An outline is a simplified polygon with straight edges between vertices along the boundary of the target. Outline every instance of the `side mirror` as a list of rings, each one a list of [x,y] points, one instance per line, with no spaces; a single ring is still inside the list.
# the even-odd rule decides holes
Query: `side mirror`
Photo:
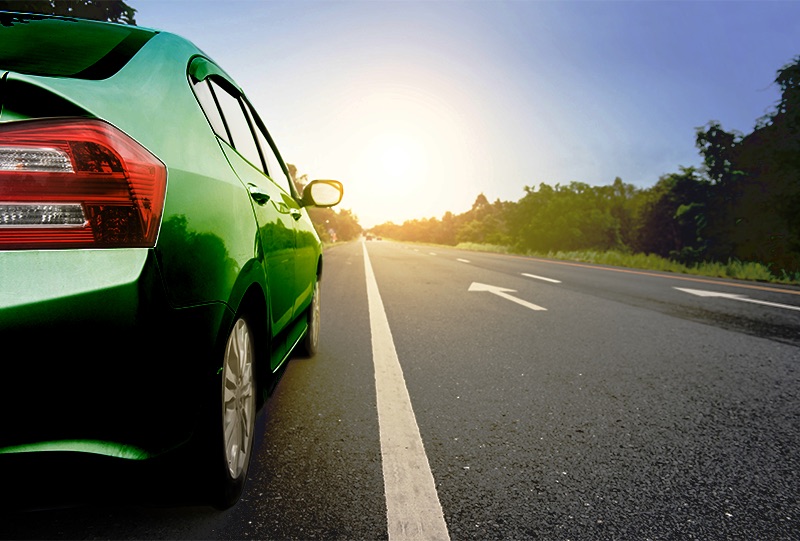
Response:
[[[341,202],[343,195],[343,184],[335,180],[314,180],[307,184],[304,188],[301,199],[302,206],[331,207],[336,205]]]

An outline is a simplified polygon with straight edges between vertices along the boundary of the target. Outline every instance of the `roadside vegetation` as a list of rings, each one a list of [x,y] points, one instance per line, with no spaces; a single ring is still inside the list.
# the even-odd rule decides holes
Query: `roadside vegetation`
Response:
[[[524,186],[524,195],[519,201],[490,201],[480,193],[469,211],[461,214],[446,213],[440,218],[411,220],[399,225],[389,222],[370,229],[370,233],[391,239],[639,268],[771,282],[800,284],[800,56],[777,71],[776,81],[782,96],[772,112],[757,120],[750,135],[726,131],[714,120],[695,131],[695,143],[703,160],[702,168],[678,167],[678,171],[663,175],[653,187],[641,188],[617,178],[609,185],[593,186],[580,182],[550,185]]]
[[[531,257],[598,264],[621,267],[687,274],[702,276],[787,284],[800,284],[800,274],[775,276],[768,267],[760,263],[739,261],[731,259],[726,262],[702,262],[689,265],[653,254],[632,254],[613,251],[582,251],[535,253],[523,254]],[[499,253],[513,253],[506,246],[484,245],[469,243],[462,243],[455,246],[460,249]]]

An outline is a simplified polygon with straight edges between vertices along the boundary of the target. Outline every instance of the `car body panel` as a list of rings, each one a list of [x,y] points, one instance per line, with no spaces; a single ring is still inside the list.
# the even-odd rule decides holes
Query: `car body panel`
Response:
[[[295,260],[296,272],[296,288],[297,294],[294,309],[295,314],[302,312],[310,305],[314,284],[321,273],[320,246],[317,234],[308,215],[307,210],[298,208],[297,212],[301,213],[301,217],[296,220],[296,256]]]
[[[25,311],[39,303],[52,303],[61,299],[72,299],[91,292],[127,287],[138,279],[147,258],[147,249],[134,248],[114,250],[78,250],[50,251],[46,250],[14,251],[3,253],[0,269],[0,308],[0,326],[4,327],[12,322],[28,317]],[[54,267],[59,269],[58,276],[54,279],[52,271]],[[121,310],[119,317],[124,315]]]
[[[194,44],[170,33],[143,30],[137,52],[127,61],[103,67],[102,58],[93,64],[94,78],[41,75],[6,70],[0,53],[0,124],[39,117],[85,117],[103,119],[131,137],[167,166],[167,187],[159,233],[153,248],[0,250],[0,363],[11,389],[0,395],[3,429],[0,433],[0,455],[59,450],[100,454],[137,461],[158,456],[189,442],[208,413],[208,397],[221,389],[222,352],[236,317],[246,309],[256,338],[256,353],[265,359],[257,371],[267,379],[277,373],[307,329],[306,312],[321,265],[322,245],[293,185],[280,187],[214,133],[191,88],[193,75],[223,77],[238,90],[235,82]],[[100,41],[104,32],[124,34],[116,25],[53,18],[51,28],[87,28]],[[270,196],[261,203],[250,197],[253,184]],[[36,23],[25,30],[34,36]],[[262,394],[268,383],[258,382]]]
[[[0,411],[6,412],[0,434],[0,451],[49,442],[92,441],[139,449],[147,456],[159,454],[189,438],[196,424],[196,405],[202,398],[204,380],[215,371],[215,364],[203,352],[216,347],[216,328],[232,315],[222,302],[182,310],[169,306],[152,250],[142,249],[124,250],[86,250],[2,252],[0,277],[4,284],[12,284],[16,291],[39,293],[10,294],[11,288],[4,287],[0,317],[4,347],[3,364],[4,378],[13,387],[0,395]],[[58,265],[58,279],[44,276],[43,270]],[[195,336],[192,341],[176,342],[174,336]]]
[[[104,79],[112,75],[125,65],[134,54],[159,31],[141,27],[117,24],[104,24],[72,17],[49,17],[40,15],[0,12],[0,24],[5,35],[4,46],[0,52],[0,65],[9,70],[36,75],[85,79]]]

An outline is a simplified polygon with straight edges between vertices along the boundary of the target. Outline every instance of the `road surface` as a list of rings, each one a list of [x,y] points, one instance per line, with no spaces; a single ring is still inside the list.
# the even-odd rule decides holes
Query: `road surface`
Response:
[[[202,507],[162,507],[118,501],[114,489],[92,503],[6,513],[0,522],[2,537],[17,539],[477,539],[796,539],[800,530],[800,289],[378,241],[343,244],[327,249],[322,288],[322,330],[320,351],[314,359],[293,359],[258,422],[259,440],[243,501],[225,513]]]

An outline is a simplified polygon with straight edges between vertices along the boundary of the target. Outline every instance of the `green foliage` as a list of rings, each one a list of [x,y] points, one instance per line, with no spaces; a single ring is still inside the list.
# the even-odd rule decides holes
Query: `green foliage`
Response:
[[[506,254],[511,253],[508,247],[509,246],[501,245],[482,244],[469,242],[456,244],[456,248],[465,250],[482,252],[499,253]]]
[[[0,0],[0,11],[9,11],[27,13],[48,14],[119,23],[131,25],[136,25],[135,18],[136,10],[121,0]]]
[[[752,262],[743,262],[732,258],[725,262],[703,262],[689,265],[653,254],[619,252],[615,250],[605,251],[585,250],[587,251],[566,251],[532,252],[524,254],[528,256],[565,261],[570,261],[645,270],[686,274],[701,276],[790,284],[800,284],[800,274],[793,275],[786,273],[780,276],[773,275],[767,266]],[[501,246],[470,244],[458,244],[459,249],[485,252],[508,253],[507,247]]]
[[[707,225],[706,211],[709,205],[709,182],[699,177],[695,168],[681,168],[681,172],[662,176],[653,188],[647,191],[640,218],[640,226],[636,240],[632,247],[637,251],[656,254],[663,257],[669,257],[684,263],[693,263],[702,259],[706,249],[706,241],[704,231]]]
[[[631,207],[626,204],[628,199],[635,197],[636,191],[632,186],[626,186],[620,181],[612,186],[590,186],[584,183],[572,182],[565,187],[557,183],[554,188],[542,182],[537,189],[525,187],[526,194],[509,212],[509,220],[512,230],[517,231],[513,244],[514,250],[523,251],[578,250],[594,248],[606,250],[623,247],[622,223],[631,223]]]
[[[574,253],[613,265],[633,266],[677,272],[700,272],[718,276],[762,280],[773,279],[797,282],[800,275],[800,55],[779,70],[774,83],[781,88],[781,98],[774,111],[757,121],[753,133],[726,132],[716,120],[695,131],[695,143],[703,159],[703,169],[680,167],[678,172],[663,175],[655,185],[643,190],[617,179],[609,186],[592,186],[579,182],[552,186],[545,183],[524,188],[525,194],[518,202],[491,202],[481,193],[469,211],[458,216],[448,212],[441,221],[434,218],[378,226],[372,231],[393,239],[464,246],[500,246],[517,253],[543,253],[565,258]]]
[[[360,236],[363,229],[359,224],[356,216],[348,209],[341,209],[337,212],[330,208],[325,208],[309,207],[308,210],[309,215],[320,238],[325,244],[337,242],[353,240]]]
[[[781,88],[781,99],[773,112],[757,122],[755,130],[744,137],[724,132],[718,123],[709,123],[709,130],[698,130],[698,146],[706,164],[707,173],[714,183],[711,192],[707,231],[708,249],[704,255],[707,259],[721,261],[730,256],[743,261],[759,262],[769,267],[774,275],[800,273],[800,158],[800,55],[778,71],[775,82]]]

